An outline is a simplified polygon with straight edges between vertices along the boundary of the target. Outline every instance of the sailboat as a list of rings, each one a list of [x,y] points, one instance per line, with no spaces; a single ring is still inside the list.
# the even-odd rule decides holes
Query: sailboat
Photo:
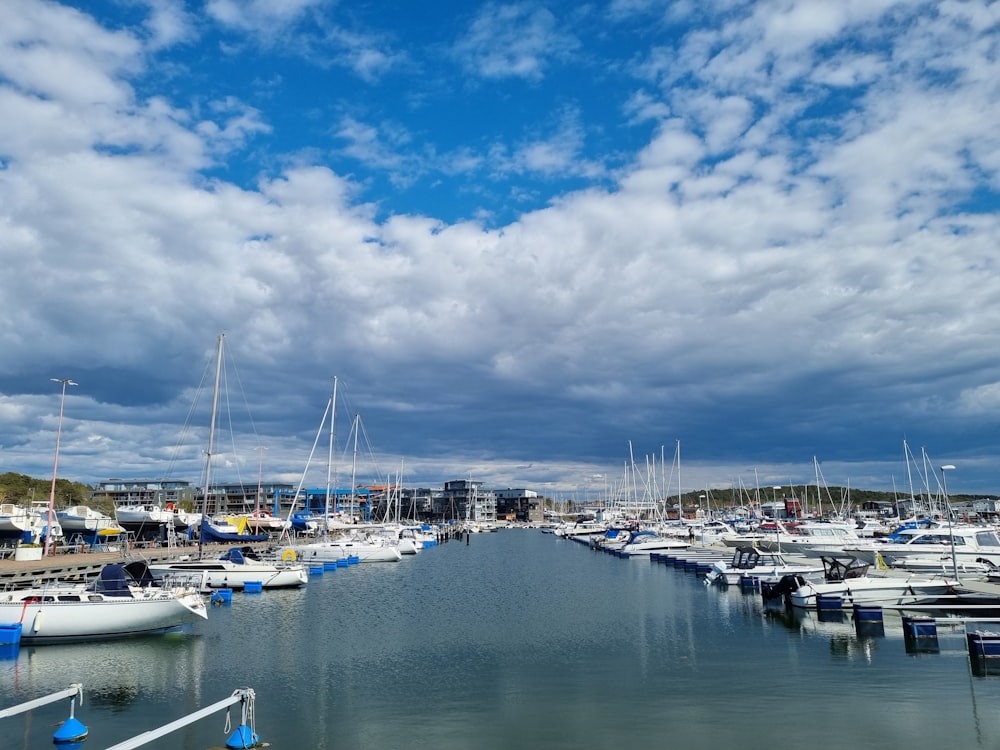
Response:
[[[0,593],[0,627],[21,626],[20,641],[26,644],[43,644],[131,637],[138,635],[166,632],[208,617],[205,602],[199,592],[182,581],[167,581],[163,586],[154,586],[142,560],[126,564],[110,564],[105,566],[96,580],[90,583],[72,582],[55,582],[36,587],[10,590]]]
[[[310,542],[290,542],[279,549],[282,558],[289,557],[308,562],[333,562],[353,559],[358,562],[397,562],[403,558],[398,545],[383,536],[373,535],[370,528],[331,520],[329,509],[329,500],[331,492],[331,477],[337,381],[335,376],[331,396],[329,400],[310,455],[310,461],[326,424],[326,416],[330,414],[329,453],[328,451],[326,506],[324,510],[326,531],[337,530],[341,536]],[[300,497],[305,479],[305,472],[294,497]],[[354,491],[354,478],[352,472],[352,495]],[[353,512],[354,500],[352,496],[351,507]],[[355,454],[357,433],[355,429]],[[294,506],[289,515],[294,514]]]
[[[159,577],[186,572],[205,576],[205,582],[209,587],[244,588],[250,583],[259,584],[263,588],[282,588],[303,586],[307,581],[308,575],[304,565],[291,561],[272,562],[252,557],[250,548],[228,550],[220,559],[203,559],[204,541],[246,542],[267,540],[270,536],[266,534],[259,535],[223,532],[213,528],[207,505],[211,484],[211,469],[223,354],[224,334],[220,334],[218,339],[216,371],[206,463],[202,518],[201,522],[198,549],[198,559],[168,561],[152,564],[148,567],[155,577]]]

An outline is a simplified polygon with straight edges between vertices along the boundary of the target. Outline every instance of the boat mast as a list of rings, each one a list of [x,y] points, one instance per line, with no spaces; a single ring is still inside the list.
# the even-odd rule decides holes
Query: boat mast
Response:
[[[358,444],[359,418],[356,414],[354,428],[353,457],[351,481],[351,514],[353,522],[356,504],[355,492],[356,484],[356,473]]]
[[[329,521],[329,505],[331,489],[334,440],[335,416],[335,410],[337,387],[337,376],[334,376],[333,381],[332,395],[330,401],[330,420],[329,443],[327,471],[326,499],[324,513],[324,525],[328,525]]]
[[[917,504],[913,489],[913,482],[910,462],[911,454],[905,437],[903,441],[904,453],[904,459],[906,464],[908,481],[909,485],[911,505],[911,513],[913,518],[916,518],[917,514]],[[898,514],[898,507],[896,511]]]
[[[218,400],[220,384],[224,335],[220,333],[218,338],[216,372],[215,376],[208,445],[206,457],[205,480],[203,500],[203,507],[202,524],[199,535],[199,559],[202,555],[204,542],[204,529],[208,514],[208,499],[210,484],[211,463],[214,445],[214,435],[216,423]]]
[[[680,440],[676,439],[676,459],[678,483],[678,506],[681,510],[683,508],[681,479],[680,448]]]

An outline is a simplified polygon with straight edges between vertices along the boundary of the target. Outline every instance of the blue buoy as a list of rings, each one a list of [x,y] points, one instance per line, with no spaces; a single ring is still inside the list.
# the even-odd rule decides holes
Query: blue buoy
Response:
[[[86,739],[89,730],[83,723],[71,715],[59,728],[54,734],[53,738],[53,742],[58,745],[64,745],[67,743],[76,743]]]
[[[309,571],[310,575],[322,575],[324,571],[324,567],[321,563],[317,565],[310,565]]]
[[[221,588],[213,591],[211,598],[212,604],[217,606],[229,604],[231,603],[233,590],[230,588]]]
[[[263,581],[246,581],[244,585],[244,593],[261,593],[263,586]]]
[[[19,645],[22,633],[22,623],[17,623],[0,625],[0,645],[6,646],[9,645]]]
[[[324,561],[323,566],[324,570],[336,570],[337,566],[337,561]]]
[[[854,603],[853,609],[856,620],[867,622],[883,622],[883,611],[881,606],[877,605],[869,605]]]
[[[843,603],[842,597],[840,595],[832,594],[818,594],[816,597],[816,603],[817,609],[822,611],[827,610],[841,610]]]
[[[994,633],[979,631],[975,631],[967,633],[967,642],[970,656],[974,658],[994,658],[1000,656],[1000,636]]]
[[[240,725],[230,736],[226,743],[226,748],[235,749],[256,748],[260,743],[260,738],[248,725]]]

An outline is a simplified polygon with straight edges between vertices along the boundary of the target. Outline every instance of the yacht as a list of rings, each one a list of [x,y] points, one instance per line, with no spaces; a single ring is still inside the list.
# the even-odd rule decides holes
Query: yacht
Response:
[[[861,540],[856,531],[854,524],[849,524],[821,521],[815,521],[779,526],[776,533],[763,535],[755,545],[762,549],[800,554],[816,558],[832,555],[845,555],[845,547],[857,545]]]
[[[730,560],[713,562],[712,570],[705,576],[707,582],[725,585],[737,585],[744,576],[754,577],[762,581],[777,581],[787,575],[797,575],[807,579],[812,579],[822,577],[824,570],[822,566],[804,562],[797,562],[786,559],[782,553],[763,551],[753,547],[738,547]]]
[[[953,559],[957,565],[986,561],[995,566],[1000,566],[1000,539],[995,528],[985,526],[937,524],[919,528],[901,528],[888,536],[846,547],[844,551],[848,554],[871,564],[877,564],[879,556],[887,564],[905,563],[908,558],[937,559],[946,558]]]

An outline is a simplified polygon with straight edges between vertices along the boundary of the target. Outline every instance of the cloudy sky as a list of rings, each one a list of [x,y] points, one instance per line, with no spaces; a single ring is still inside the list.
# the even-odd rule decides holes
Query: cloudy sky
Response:
[[[327,437],[310,457],[336,376],[335,470],[435,487],[457,477],[557,494],[591,492],[618,478],[630,460],[672,463],[679,440],[683,489],[816,482],[815,459],[827,484],[902,490],[947,462],[952,492],[998,492],[1000,405],[1000,3],[867,0],[599,0],[595,2],[337,2],[333,0],[0,0],[0,470],[51,477],[63,378],[69,378],[57,474],[78,481],[164,477],[202,481],[217,337],[225,333],[224,383],[213,478],[295,480],[326,465]]]

